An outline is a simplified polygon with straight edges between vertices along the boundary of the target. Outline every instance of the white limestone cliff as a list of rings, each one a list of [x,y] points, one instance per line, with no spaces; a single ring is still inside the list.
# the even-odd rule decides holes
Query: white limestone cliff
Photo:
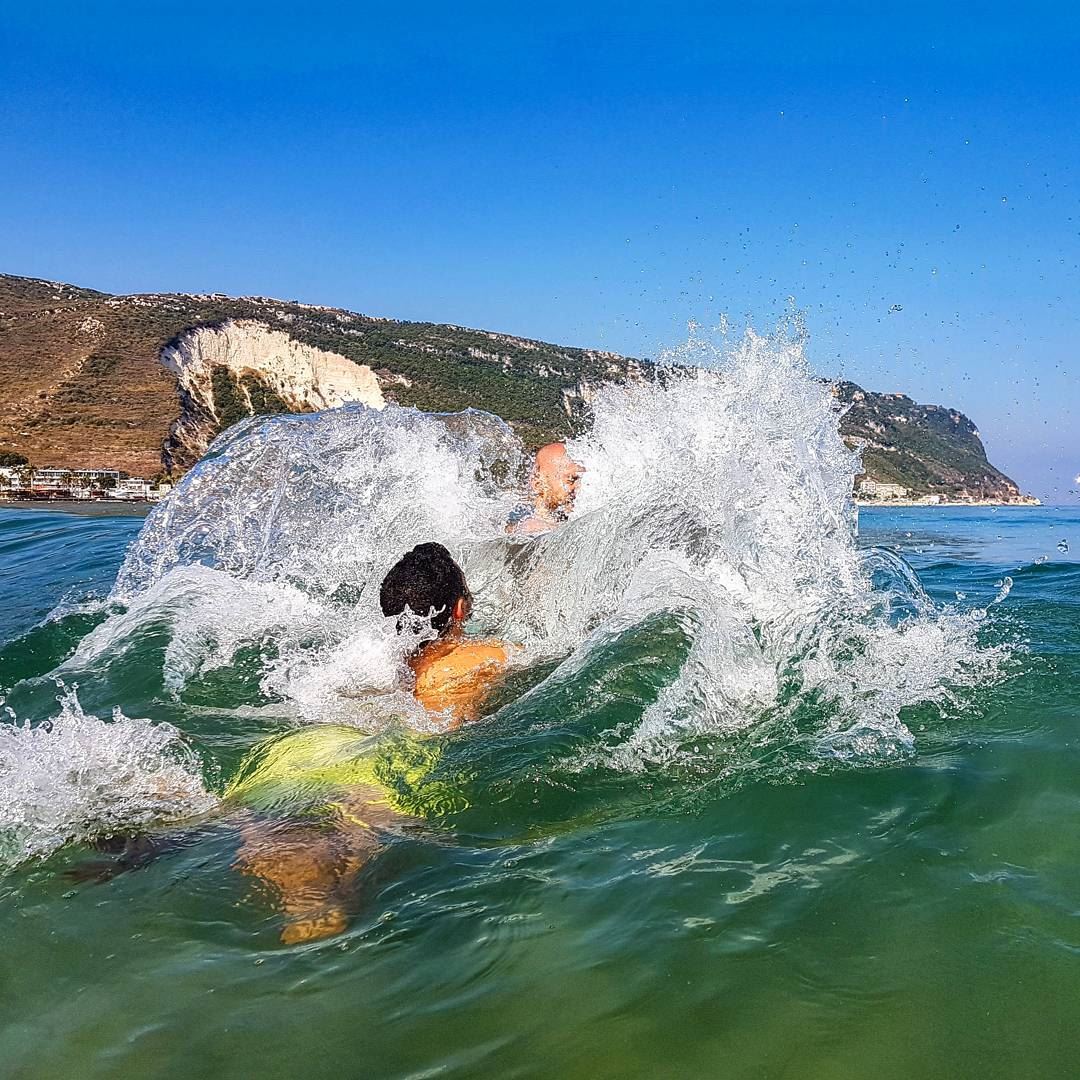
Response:
[[[375,371],[341,355],[306,345],[262,322],[251,320],[228,320],[219,325],[192,328],[164,347],[159,357],[164,367],[176,376],[181,400],[181,415],[174,423],[166,445],[166,457],[199,458],[218,429],[220,417],[214,398],[213,369],[224,368],[231,372],[239,385],[239,393],[251,402],[241,380],[245,376],[254,376],[295,411],[314,411],[356,402],[380,409],[386,404]]]

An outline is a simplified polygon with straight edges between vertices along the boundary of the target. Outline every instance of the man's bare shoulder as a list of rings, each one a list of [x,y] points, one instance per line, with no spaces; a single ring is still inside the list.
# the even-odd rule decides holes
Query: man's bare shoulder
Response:
[[[507,665],[510,650],[502,642],[490,641],[460,641],[446,646],[413,665],[416,697],[425,708],[435,713],[449,711],[457,723],[475,718],[477,704],[500,677]]]
[[[491,665],[503,666],[508,662],[509,648],[501,642],[490,640],[456,642],[451,647],[441,651],[419,666],[416,673],[418,680],[422,678],[442,681],[446,679],[467,674],[479,668]]]

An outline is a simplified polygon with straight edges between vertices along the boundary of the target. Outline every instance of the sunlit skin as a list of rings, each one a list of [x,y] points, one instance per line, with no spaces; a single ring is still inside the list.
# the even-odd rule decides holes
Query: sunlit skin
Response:
[[[435,713],[446,713],[450,718],[449,727],[453,729],[470,720],[475,719],[478,705],[504,670],[508,657],[507,648],[499,642],[480,641],[463,638],[462,627],[471,612],[466,598],[458,598],[453,609],[450,628],[445,635],[425,646],[409,663],[415,679],[414,693],[418,701],[428,710]]]
[[[376,830],[399,827],[415,820],[387,806],[383,792],[359,785],[345,794],[335,807],[330,828],[301,823],[254,820],[240,827],[243,841],[235,863],[240,870],[259,879],[275,893],[286,923],[281,933],[282,943],[293,944],[319,940],[342,932],[348,924],[347,903],[357,872],[382,849]],[[416,699],[429,711],[447,716],[450,730],[476,718],[480,703],[505,669],[509,652],[501,643],[465,639],[461,630],[470,613],[470,602],[462,596],[454,603],[450,625],[441,637],[423,646],[409,661]]]
[[[237,853],[235,868],[256,878],[271,889],[286,920],[279,939],[286,945],[323,939],[344,931],[348,924],[347,905],[357,873],[382,847],[373,828],[396,826],[408,819],[378,804],[379,792],[357,788],[348,793],[346,801],[364,824],[350,820],[351,814],[336,812],[330,827],[318,828],[299,822],[254,820],[241,826],[242,843]]]
[[[511,528],[511,532],[518,535],[533,535],[551,530],[561,522],[572,509],[583,468],[571,459],[564,443],[556,442],[542,446],[536,455],[530,479],[530,485],[534,498],[534,509],[531,515]]]

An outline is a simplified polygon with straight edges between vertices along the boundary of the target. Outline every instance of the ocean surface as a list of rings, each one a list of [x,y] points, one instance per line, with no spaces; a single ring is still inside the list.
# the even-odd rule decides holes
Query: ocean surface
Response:
[[[232,867],[238,838],[225,827],[107,883],[76,881],[67,872],[94,857],[91,836],[206,812],[248,746],[287,726],[362,715],[355,673],[383,670],[376,624],[365,621],[361,530],[290,531],[291,516],[342,507],[303,486],[320,452],[342,474],[338,421],[302,419],[251,427],[146,522],[0,510],[0,854],[0,1072],[5,1078],[258,1076],[263,1077],[1043,1077],[1076,1075],[1080,1030],[1080,509],[871,509],[813,532],[835,501],[821,453],[789,483],[826,494],[825,502],[760,504],[745,536],[737,517],[717,547],[719,519],[649,516],[576,542],[574,522],[543,551],[496,558],[480,539],[465,558],[485,626],[525,643],[526,659],[484,721],[445,739],[447,769],[463,798],[426,830],[398,840],[362,872],[349,931],[325,942],[284,947],[274,906]],[[273,442],[303,447],[303,476],[272,459],[296,498],[269,511],[224,468],[265,469]],[[581,529],[604,516],[604,447],[618,443],[601,410],[589,460],[597,490],[582,490]],[[405,539],[434,525],[407,515],[440,499],[448,481],[404,500],[387,527]],[[644,520],[653,531],[615,600],[610,585]],[[735,470],[716,505],[748,503]],[[464,494],[438,513],[483,515]],[[522,573],[516,593],[499,592],[501,567]],[[775,480],[802,451],[783,439]],[[672,476],[662,478],[667,503],[681,501]],[[564,597],[551,616],[536,613],[550,595]],[[222,489],[230,496],[209,518],[208,499]],[[582,579],[565,592],[566,575],[583,562]],[[351,506],[368,480],[349,480]],[[589,619],[565,597],[588,598]]]

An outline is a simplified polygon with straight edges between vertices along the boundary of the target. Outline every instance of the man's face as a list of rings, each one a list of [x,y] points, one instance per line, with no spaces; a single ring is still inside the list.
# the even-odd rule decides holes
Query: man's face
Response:
[[[541,449],[537,455],[533,477],[533,487],[540,500],[548,510],[562,510],[567,511],[572,507],[577,488],[583,469],[567,455],[565,448],[562,444],[552,444]]]

